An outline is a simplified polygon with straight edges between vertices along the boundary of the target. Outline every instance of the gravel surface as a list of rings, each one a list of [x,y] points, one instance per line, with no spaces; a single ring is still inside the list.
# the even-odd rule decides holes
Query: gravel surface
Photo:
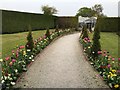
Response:
[[[79,33],[75,33],[77,34],[73,34],[65,36],[64,36],[56,40],[47,47],[35,58],[35,62],[31,65],[29,69],[25,74],[15,86],[16,89],[16,87],[23,88],[108,88],[108,87],[103,80],[99,77],[97,72],[96,72],[85,58],[82,51],[82,47],[79,42]]]

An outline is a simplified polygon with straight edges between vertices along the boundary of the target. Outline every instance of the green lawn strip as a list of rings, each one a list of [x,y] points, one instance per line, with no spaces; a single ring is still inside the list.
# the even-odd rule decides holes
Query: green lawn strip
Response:
[[[18,46],[23,45],[25,45],[27,41],[26,37],[27,37],[28,32],[22,32],[22,33],[8,34],[6,34],[0,35],[0,38],[2,35],[2,43],[1,42],[0,44],[2,44],[2,59],[3,58],[7,56],[11,55],[13,49],[14,50],[15,50],[17,46],[18,44]],[[33,38],[34,40],[42,36],[46,33],[46,30],[41,30],[39,31],[32,31]],[[52,31],[54,30],[49,30]]]
[[[105,50],[109,52],[109,56],[110,55],[115,58],[118,58],[118,35],[117,37],[116,33],[105,32],[101,32],[100,35],[101,36],[100,41],[102,49],[103,50]],[[89,36],[92,41],[93,33],[90,33]],[[120,56],[119,55],[119,57],[120,57]]]

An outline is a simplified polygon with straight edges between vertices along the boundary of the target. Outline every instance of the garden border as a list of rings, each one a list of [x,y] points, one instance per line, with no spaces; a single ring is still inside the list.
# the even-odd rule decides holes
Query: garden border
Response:
[[[59,36],[55,38],[51,41],[49,45],[48,45],[38,54],[34,57],[34,59],[35,61],[31,61],[27,66],[27,71],[26,72],[22,72],[18,78],[16,82],[17,84],[21,79],[21,78],[25,76],[25,75],[28,70],[29,69],[39,56],[39,54],[43,52],[47,47],[48,49],[48,46],[54,43],[54,42],[62,37],[76,33],[78,33],[78,31],[72,31],[74,32],[69,32]],[[14,86],[13,85],[13,87],[14,87]]]

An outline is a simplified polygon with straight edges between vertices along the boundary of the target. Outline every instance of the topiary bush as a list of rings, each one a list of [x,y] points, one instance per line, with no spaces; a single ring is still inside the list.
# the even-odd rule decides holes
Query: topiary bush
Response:
[[[88,34],[87,27],[88,26],[84,25],[82,31],[81,36],[79,36],[83,38],[81,39],[88,38]]]
[[[98,51],[101,51],[101,47],[99,39],[100,39],[100,33],[99,29],[96,28],[99,26],[97,23],[94,31],[93,40],[92,49],[91,47],[92,51],[91,49],[92,52],[91,53],[93,57],[94,58],[98,57]]]
[[[34,47],[34,44],[32,34],[32,30],[30,24],[28,28],[29,32],[27,38],[27,42],[25,46],[27,51],[28,48],[29,49],[32,51]]]
[[[55,33],[56,31],[59,37],[60,33],[59,35],[59,29],[57,24],[55,31]]]
[[[45,35],[49,40],[50,43],[51,41],[50,36],[50,32],[48,27]]]

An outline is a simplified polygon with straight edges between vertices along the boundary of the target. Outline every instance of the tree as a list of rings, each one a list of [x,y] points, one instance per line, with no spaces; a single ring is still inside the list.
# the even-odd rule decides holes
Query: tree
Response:
[[[83,7],[79,9],[77,14],[75,15],[78,16],[87,17],[91,17],[95,15],[95,13],[91,8],[85,7]]]
[[[28,28],[29,32],[27,37],[26,50],[29,49],[32,51],[34,47],[34,44],[32,34],[32,30],[30,24]]]
[[[100,4],[95,4],[92,8],[93,12],[94,10],[97,17],[103,15],[102,13],[103,9],[102,5]]]
[[[47,5],[43,6],[41,8],[44,14],[47,15],[52,15],[57,13],[57,11],[55,7],[51,7]]]

